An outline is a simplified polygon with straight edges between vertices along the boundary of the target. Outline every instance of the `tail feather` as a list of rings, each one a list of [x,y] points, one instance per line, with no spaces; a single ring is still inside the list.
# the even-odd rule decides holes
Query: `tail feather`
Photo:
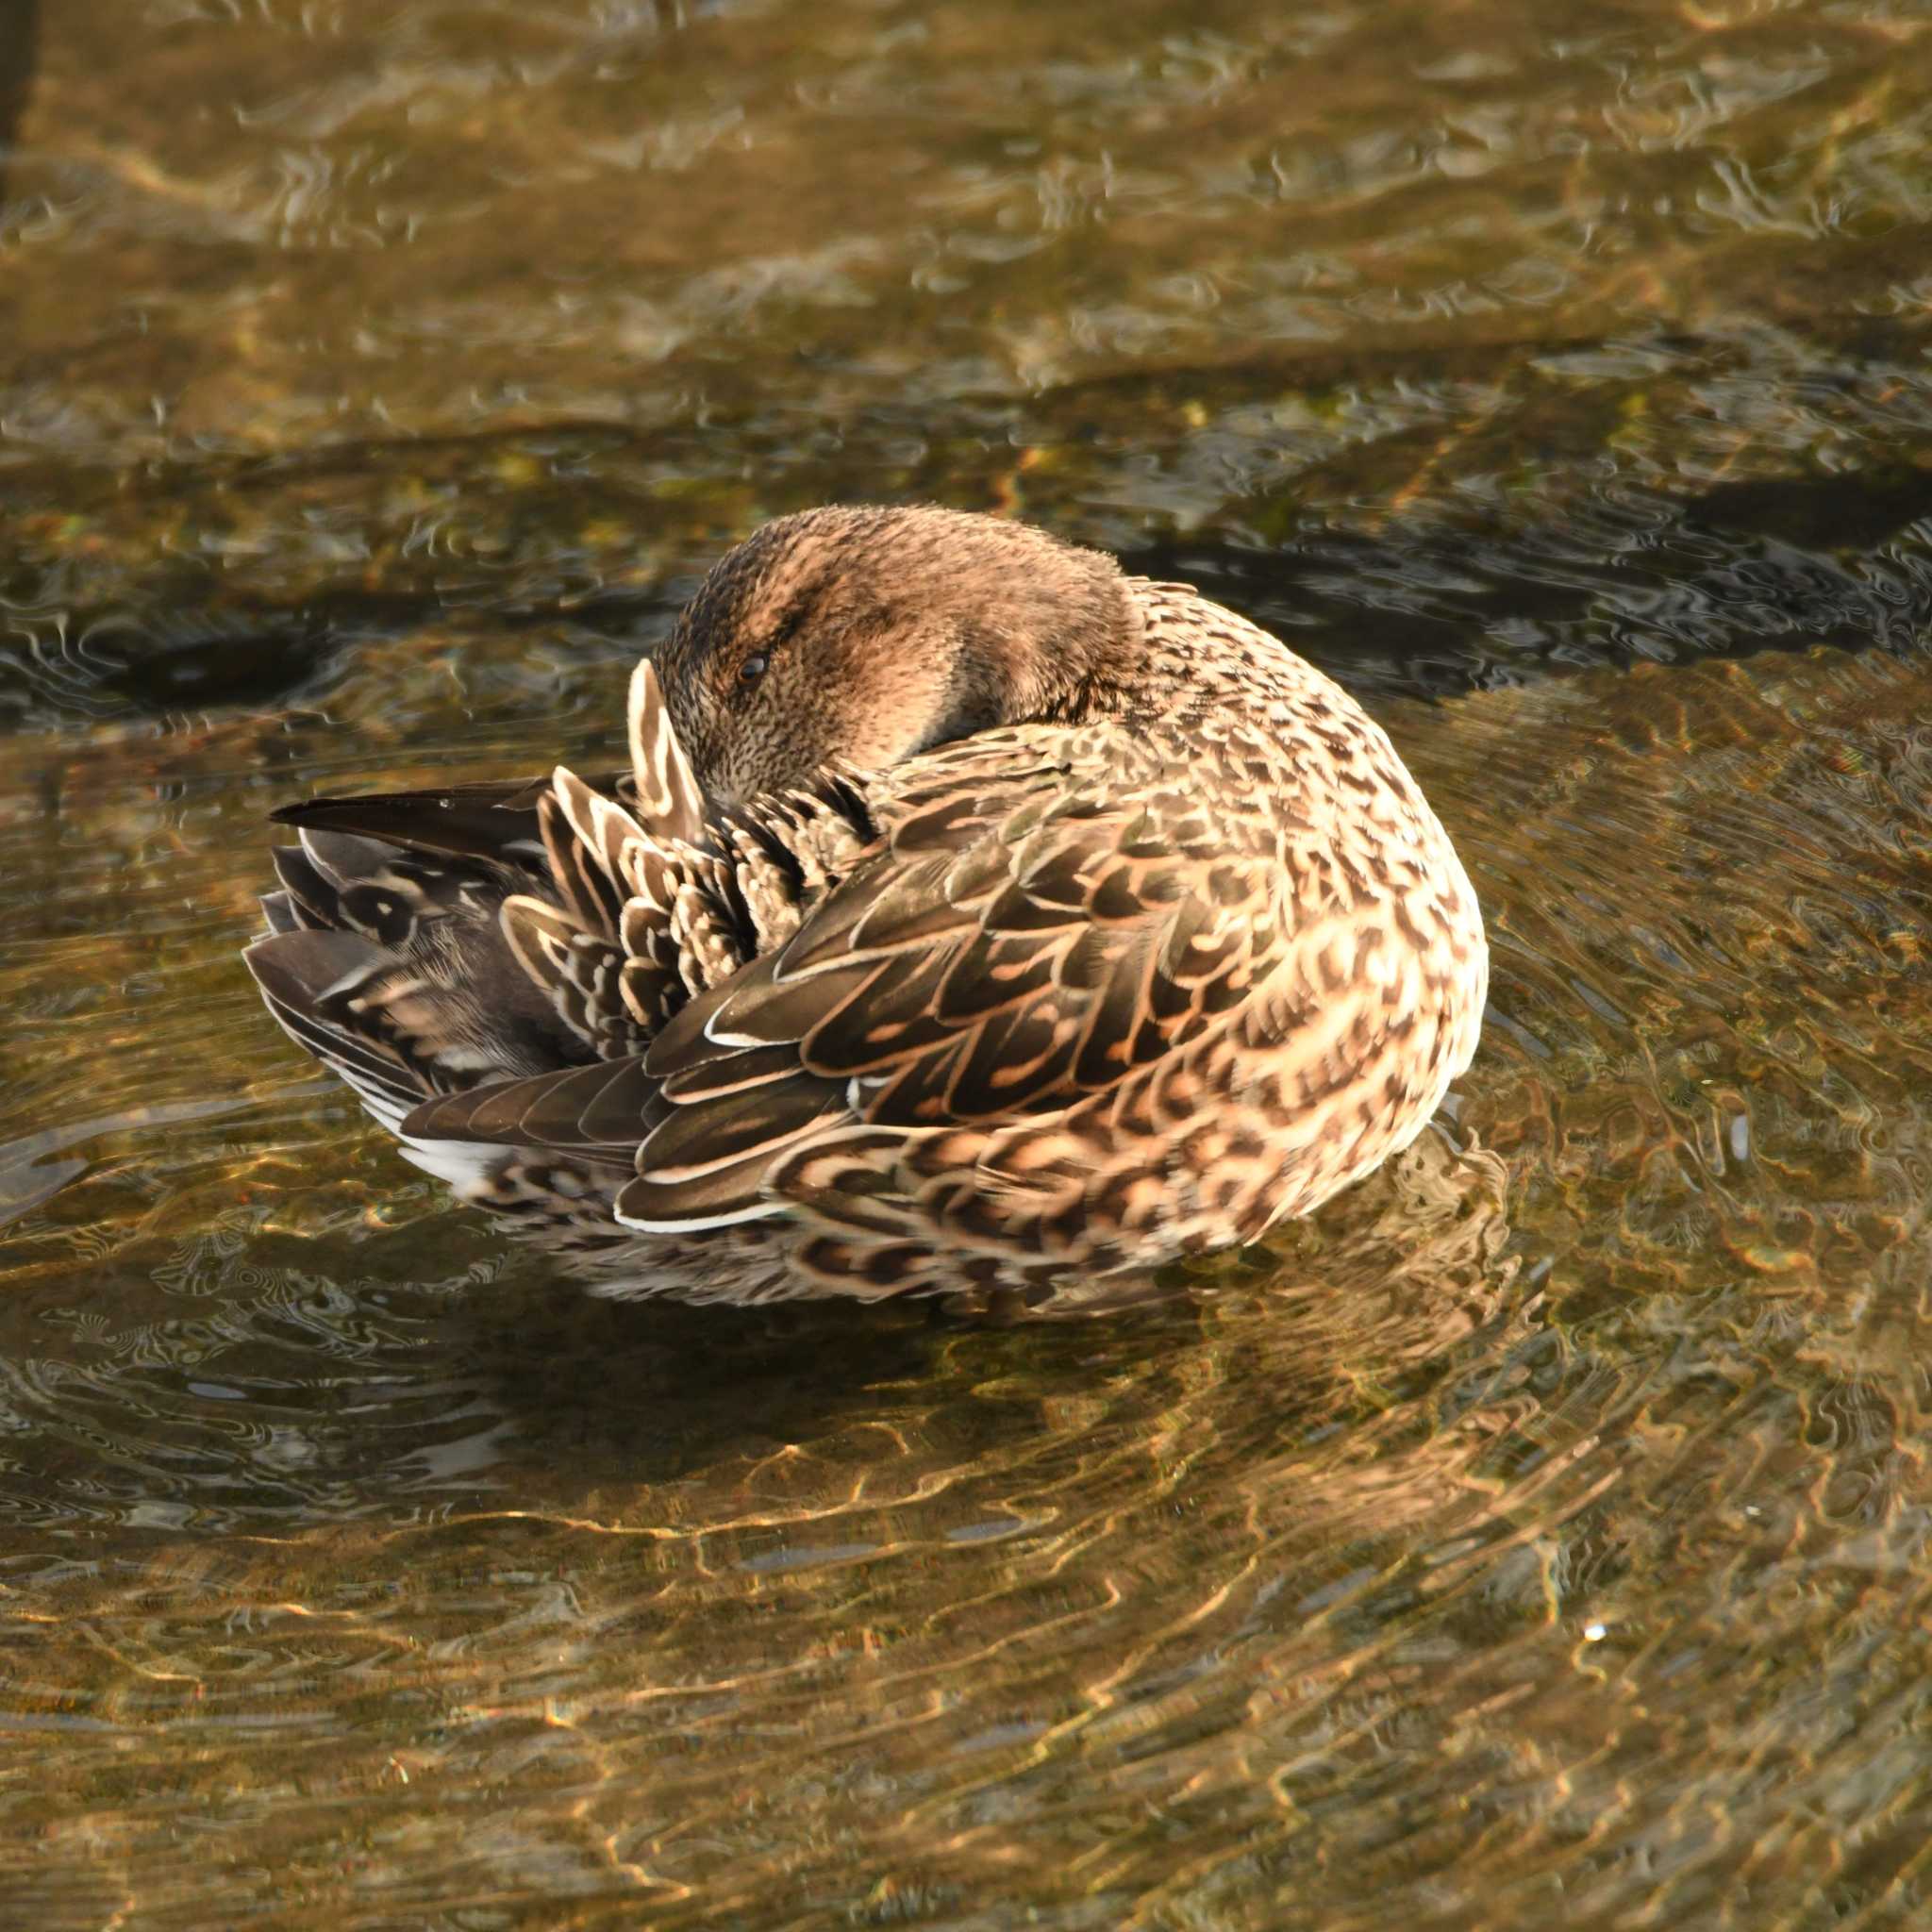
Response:
[[[378,881],[406,858],[402,849],[359,834],[316,827],[304,827],[299,834],[306,856],[339,891],[361,883]]]
[[[307,961],[289,956],[284,941],[329,937],[315,932],[275,934],[245,948],[243,957],[263,993],[266,1006],[290,1037],[335,1073],[358,1095],[367,1111],[395,1138],[402,1156],[469,1198],[481,1200],[502,1182],[515,1154],[512,1149],[407,1134],[403,1119],[422,1098],[413,1074],[398,1060],[385,1056],[371,1044],[316,1017],[303,968]]]
[[[343,1081],[413,1163],[451,1185],[461,1197],[513,1219],[543,1224],[547,1238],[562,1247],[598,1248],[625,1238],[610,1219],[610,1203],[630,1167],[595,1152],[411,1129],[410,1114],[539,1075],[594,1066],[615,1049],[645,1041],[622,997],[622,952],[532,894],[544,887],[538,830],[538,794],[519,791],[508,808],[490,794],[466,812],[459,850],[441,794],[424,795],[434,842],[426,848],[374,836],[366,826],[410,824],[420,802],[347,801],[340,813],[303,811],[296,842],[274,853],[278,887],[262,897],[267,931],[243,953],[270,1012],[293,1041]],[[492,821],[512,837],[496,858],[481,847]]]
[[[275,848],[271,858],[294,918],[308,929],[328,929],[340,916],[340,892],[313,864],[302,845]]]
[[[659,1142],[658,1166],[639,1170],[638,1145],[665,1123],[666,1105],[643,1062],[653,1039],[691,997],[715,988],[794,931],[804,912],[873,841],[870,822],[835,789],[772,801],[773,828],[712,824],[648,663],[633,678],[628,720],[632,772],[590,784],[559,766],[546,781],[308,803],[276,812],[298,838],[274,854],[277,887],[262,897],[267,931],[243,955],[272,1013],[294,1041],[343,1080],[414,1161],[492,1211],[543,1223],[567,1246],[630,1241],[629,1228],[719,1225],[783,1211],[763,1182],[774,1155],[823,1129],[844,1107],[842,1082],[793,1084],[752,1054],[709,1077],[742,1114],[739,1134],[700,1159],[675,1158],[676,1133]]]
[[[304,826],[300,843],[274,854],[281,889],[262,901],[270,931],[244,955],[275,1017],[303,1045],[342,1074],[390,1127],[421,1102],[488,1081],[521,1077],[594,1058],[593,1042],[571,1024],[520,963],[501,929],[501,908],[523,874],[407,850],[362,835]]]
[[[400,1055],[375,1039],[324,1016],[330,990],[379,966],[382,956],[373,947],[345,934],[301,929],[274,933],[250,944],[242,956],[270,1010],[289,1035],[348,1083],[385,1125],[394,1128],[420,1096],[421,1078]]]
[[[261,896],[260,903],[271,935],[291,932],[301,927],[303,923],[291,894],[285,890],[269,892]]]
[[[405,1116],[460,1081],[486,1078],[497,1070],[492,1064],[471,1071],[448,1053],[425,1054],[408,1023],[421,1020],[425,999],[421,981],[396,954],[351,933],[277,923],[290,916],[287,894],[271,894],[281,906],[267,906],[272,931],[242,954],[270,1011],[292,1040],[340,1077],[395,1141],[404,1157],[474,1202],[517,1209],[538,1201],[523,1170],[523,1149],[408,1131]],[[596,1224],[607,1220],[588,1203]]]

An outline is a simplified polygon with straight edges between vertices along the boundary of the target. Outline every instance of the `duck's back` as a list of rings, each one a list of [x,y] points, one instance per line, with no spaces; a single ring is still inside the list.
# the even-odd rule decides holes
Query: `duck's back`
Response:
[[[985,732],[877,775],[867,790],[882,845],[809,915],[793,940],[680,1013],[645,1057],[668,1105],[644,1140],[619,1216],[666,1237],[784,1215],[795,1265],[813,1281],[922,1289],[960,1275],[1028,1286],[1068,1270],[1113,1272],[1257,1236],[1283,1216],[1304,1212],[1413,1139],[1473,1052],[1487,975],[1476,902],[1444,833],[1384,735],[1340,689],[1256,627],[1178,586],[1134,586],[1169,699],[1134,717]]]
[[[1315,1205],[1415,1137],[1474,1050],[1488,972],[1480,916],[1450,841],[1382,732],[1343,691],[1267,634],[1182,586],[1131,583],[1150,670],[1136,709],[978,732],[877,773],[837,775],[819,792],[762,801],[700,827],[688,797],[673,834],[646,807],[654,786],[586,788],[567,774],[518,795],[517,835],[458,854],[411,848],[408,815],[378,818],[393,842],[306,830],[253,962],[284,1025],[346,1076],[415,1157],[480,1202],[603,1253],[608,1291],[729,1296],[1008,1290],[1041,1295],[1071,1274],[1108,1277],[1257,1235]],[[354,923],[350,889],[426,875],[433,899],[400,944]],[[465,1022],[456,1051],[425,1056],[412,1035],[427,998]],[[333,896],[286,887],[333,861]],[[669,726],[633,714],[634,744]]]

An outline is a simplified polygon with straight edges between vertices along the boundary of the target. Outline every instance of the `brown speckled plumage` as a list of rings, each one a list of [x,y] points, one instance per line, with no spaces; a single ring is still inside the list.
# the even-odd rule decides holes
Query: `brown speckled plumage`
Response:
[[[491,1208],[599,1257],[608,1291],[724,1297],[959,1291],[1042,1297],[1239,1241],[1307,1210],[1414,1139],[1475,1049],[1488,966],[1477,904],[1445,834],[1379,727],[1340,689],[1259,629],[1186,588],[1138,580],[1027,527],[941,510],[822,510],[774,523],[719,563],[631,697],[631,773],[594,786],[562,771],[533,786],[304,806],[251,963],[282,1024],[353,1082],[417,1159]]]

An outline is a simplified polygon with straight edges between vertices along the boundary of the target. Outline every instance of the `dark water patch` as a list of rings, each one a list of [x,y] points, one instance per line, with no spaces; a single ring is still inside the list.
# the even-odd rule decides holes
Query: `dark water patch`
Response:
[[[867,1373],[853,1379],[854,1324],[823,1310],[777,1308],[724,1327],[682,1310],[654,1310],[650,1320],[567,1291],[526,1263],[507,1272],[492,1244],[436,1224],[375,1230],[360,1245],[367,1270],[352,1284],[315,1272],[310,1236],[277,1231],[271,1209],[229,1208],[208,1229],[160,1238],[143,1263],[113,1262],[120,1313],[107,1324],[39,1298],[7,1349],[0,1407],[24,1451],[0,1471],[0,1509],[16,1559],[29,1543],[49,1553],[108,1519],[135,1531],[299,1532],[329,1521],[419,1522],[425,1513],[514,1507],[500,1480],[505,1454],[565,1471],[577,1498],[608,1481],[669,1486],[720,1459],[782,1454],[786,1442],[832,1426],[880,1378],[923,1378],[942,1338],[923,1313],[861,1317]]]
[[[385,599],[379,608],[306,608],[292,611],[192,604],[99,612],[63,610],[37,617],[31,607],[7,612],[14,649],[3,659],[10,675],[0,676],[0,709],[20,721],[46,708],[108,718],[128,714],[162,716],[222,706],[297,703],[340,652],[371,636],[391,634],[410,620],[396,599]]]
[[[1571,506],[1561,522],[1484,523],[1452,504],[1395,521],[1381,532],[1319,527],[1271,549],[1202,533],[1129,552],[1122,561],[1147,575],[1183,578],[1274,630],[1348,686],[1389,695],[1445,695],[1593,665],[1742,658],[1769,648],[1918,649],[1932,629],[1932,472],[1911,469],[1891,474],[1743,485],[1680,499],[1633,490],[1605,491]]]
[[[36,62],[39,28],[39,0],[0,0],[0,196],[4,196],[7,175],[6,169],[20,117],[32,83]]]
[[[1283,634],[1344,681],[1372,692],[1441,694],[1593,664],[1742,656],[1763,648],[1911,648],[1932,621],[1931,473],[1879,442],[1897,408],[1895,365],[1792,373],[1824,412],[1811,435],[1845,444],[1836,466],[1717,479],[1667,474],[1674,410],[1698,385],[1724,390],[1716,416],[1745,399],[1711,345],[1662,341],[1447,373],[1434,361],[1369,375],[1278,363],[1111,381],[1015,402],[962,399],[942,418],[874,407],[834,427],[788,408],[716,400],[654,430],[567,423],[470,437],[337,444],[307,455],[163,462],[137,483],[54,484],[39,465],[8,479],[21,541],[11,577],[0,705],[112,713],[304,695],[357,645],[454,615],[505,639],[556,625],[627,649],[650,641],[716,554],[765,516],[831,499],[931,500],[1017,509],[1120,552],[1129,569],[1190,581]],[[1533,435],[1541,463],[1622,435],[1626,456],[1529,480],[1523,444]],[[1706,425],[1713,469],[1762,463],[1733,429]]]

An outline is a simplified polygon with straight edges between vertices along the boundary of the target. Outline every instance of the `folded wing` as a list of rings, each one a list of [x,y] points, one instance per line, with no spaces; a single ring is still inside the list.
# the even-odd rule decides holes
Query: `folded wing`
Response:
[[[652,1041],[642,1067],[658,1084],[634,1180],[618,1200],[621,1220],[654,1230],[695,1228],[799,1205],[771,1179],[774,1162],[819,1139],[981,1128],[1048,1117],[1102,1092],[1185,1044],[1242,1002],[1281,954],[1266,857],[1229,854],[1226,827],[1207,824],[1179,767],[1138,771],[1130,789],[1089,743],[1081,759],[1015,758],[1013,743],[981,739],[920,761],[918,783],[898,790],[886,843],[812,912],[786,944],[691,1003]]]

